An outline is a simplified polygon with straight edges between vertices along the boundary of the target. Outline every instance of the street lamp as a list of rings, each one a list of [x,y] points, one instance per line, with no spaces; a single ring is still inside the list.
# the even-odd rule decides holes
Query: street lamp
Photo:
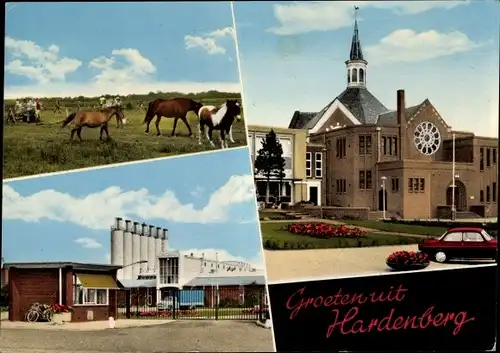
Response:
[[[121,267],[121,269],[131,266],[138,264],[146,263],[149,261],[145,260],[139,260],[141,261],[137,261]]]
[[[383,176],[381,177],[382,183],[382,198],[383,216],[383,220],[387,219],[386,218],[386,196],[385,187],[385,183],[387,179],[387,177]]]
[[[452,200],[451,217],[453,221],[456,219],[456,198],[455,191],[457,186],[456,185],[456,179],[459,178],[459,175],[454,173],[453,175],[451,189],[452,187]]]
[[[455,191],[456,185],[455,180],[456,176],[455,169],[455,133],[453,133],[452,136],[452,203],[451,216],[452,220],[455,220],[456,216],[455,197]]]

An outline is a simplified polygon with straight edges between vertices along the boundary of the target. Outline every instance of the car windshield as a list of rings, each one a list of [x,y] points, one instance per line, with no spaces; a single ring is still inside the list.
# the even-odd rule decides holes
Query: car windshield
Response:
[[[484,229],[481,233],[486,241],[488,241],[492,240],[492,238]]]

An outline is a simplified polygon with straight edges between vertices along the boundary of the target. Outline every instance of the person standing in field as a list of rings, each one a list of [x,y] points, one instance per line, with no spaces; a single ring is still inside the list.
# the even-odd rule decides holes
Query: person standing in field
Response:
[[[120,107],[121,105],[121,100],[119,96],[116,96],[114,99],[113,105],[116,107]]]

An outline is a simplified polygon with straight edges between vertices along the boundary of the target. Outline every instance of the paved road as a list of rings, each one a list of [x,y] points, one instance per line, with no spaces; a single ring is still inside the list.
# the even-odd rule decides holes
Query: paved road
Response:
[[[344,277],[367,274],[367,275],[391,272],[392,270],[386,266],[385,260],[392,252],[401,250],[414,251],[418,251],[418,245],[388,246],[357,248],[325,249],[309,250],[285,250],[265,251],[266,265],[267,274],[269,282],[328,277]],[[430,270],[447,267],[466,267],[474,264],[469,262],[459,263],[453,263],[441,264],[432,262],[425,270]]]
[[[119,352],[138,353],[183,352],[197,351],[202,352],[268,352],[273,351],[272,331],[258,326],[254,322],[225,321],[179,321],[157,326],[129,328],[99,331],[74,331],[3,329],[0,336],[0,352],[5,353],[113,353]]]

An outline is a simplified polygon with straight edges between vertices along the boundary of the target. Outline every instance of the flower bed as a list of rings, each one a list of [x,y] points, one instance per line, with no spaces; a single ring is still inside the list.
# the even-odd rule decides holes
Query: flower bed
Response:
[[[54,314],[65,313],[72,312],[72,308],[73,307],[62,304],[53,304],[52,306],[51,304],[51,309]]]
[[[301,223],[293,224],[288,226],[287,230],[294,234],[303,235],[312,237],[325,239],[334,238],[357,238],[366,236],[367,232],[360,229],[356,227],[348,227],[344,225],[338,226],[321,223],[309,223],[305,224]]]
[[[147,311],[145,312],[141,312],[140,311],[139,316],[144,317],[170,317],[174,314],[170,311]],[[197,316],[198,312],[195,310],[176,310],[176,316]]]
[[[262,313],[264,314],[268,312],[268,309],[266,308],[253,308],[249,309],[243,309],[242,312],[244,314],[257,314]]]
[[[407,251],[397,251],[388,256],[386,260],[386,264],[391,268],[397,270],[414,270],[426,268],[430,263],[429,258],[427,254],[421,252]]]

